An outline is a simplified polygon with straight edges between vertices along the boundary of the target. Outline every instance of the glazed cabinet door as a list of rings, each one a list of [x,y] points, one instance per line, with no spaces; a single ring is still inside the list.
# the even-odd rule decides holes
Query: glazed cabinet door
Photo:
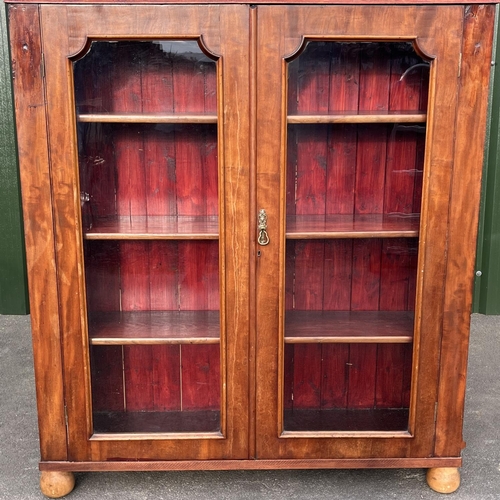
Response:
[[[301,6],[258,8],[257,81],[257,209],[266,211],[268,244],[259,248],[257,274],[257,454],[258,458],[379,459],[433,456],[445,274],[446,241],[462,38],[463,7]]]
[[[248,281],[248,86],[248,12],[242,6],[43,6],[40,11],[45,70],[59,301],[69,460],[169,460],[246,458],[248,427],[247,403]]]

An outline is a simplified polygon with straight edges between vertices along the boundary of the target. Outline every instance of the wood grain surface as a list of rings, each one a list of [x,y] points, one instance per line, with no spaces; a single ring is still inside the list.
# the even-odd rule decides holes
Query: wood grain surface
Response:
[[[227,354],[246,345],[247,304],[248,290],[235,276],[247,276],[248,238],[241,222],[248,212],[248,187],[242,167],[247,164],[247,145],[239,134],[248,137],[248,124],[239,123],[240,113],[248,115],[248,99],[237,99],[233,93],[246,90],[249,82],[245,48],[249,37],[228,43],[228,25],[239,26],[243,35],[248,28],[248,11],[240,6],[187,8],[193,15],[185,17],[186,8],[160,7],[160,17],[144,6],[94,8],[89,6],[44,6],[42,16],[48,37],[44,41],[46,47],[59,47],[48,54],[47,91],[51,98],[49,126],[52,132],[54,209],[56,214],[57,241],[64,241],[64,253],[60,246],[59,296],[65,305],[62,323],[67,325],[85,309],[102,315],[184,313],[184,320],[173,321],[184,331],[190,330],[189,311],[214,311],[226,321],[202,332],[202,343],[171,345],[168,334],[157,335],[156,321],[146,321],[140,335],[135,333],[120,345],[95,345],[87,352],[86,321],[78,328],[65,329],[68,362],[64,377],[72,398],[67,407],[71,457],[84,459],[136,454],[129,440],[91,442],[91,384],[95,390],[94,403],[98,411],[155,411],[210,408],[219,410],[218,430],[226,439],[199,446],[207,437],[193,432],[194,441],[186,445],[167,441],[141,455],[150,459],[162,456],[193,458],[245,457],[247,420],[243,414],[234,415],[247,399],[247,370],[227,368]],[[84,58],[74,57],[77,113],[72,108],[71,56],[80,51],[91,27],[95,41]],[[106,231],[82,242],[79,227],[80,200],[84,203],[81,218],[87,233],[105,219]],[[85,255],[86,286],[73,259],[75,253]],[[196,41],[203,34],[204,51],[227,57],[223,68],[216,56],[205,57]],[[78,156],[81,172],[79,179],[63,165],[74,164]],[[111,18],[117,43],[98,42],[107,38]],[[75,129],[81,143],[77,152],[74,147],[74,135],[60,132]],[[187,58],[175,52],[175,42],[189,49]],[[108,61],[101,70],[92,52]],[[226,237],[239,251],[226,252]],[[151,37],[157,40],[161,36],[165,42],[129,40]],[[226,99],[239,104],[229,109],[222,100]],[[123,398],[122,409],[118,405],[120,381]],[[149,234],[143,220],[152,216]],[[137,327],[137,321],[124,322],[128,329]],[[77,189],[79,180],[83,190],[82,201]],[[69,185],[74,197],[65,196]],[[193,222],[198,216],[208,224]],[[222,124],[213,118],[221,115]],[[73,342],[82,346],[73,350]],[[91,381],[83,374],[92,373]],[[63,116],[55,110],[64,108]],[[108,223],[113,218],[121,224]]]
[[[148,5],[144,4],[68,5],[49,0],[45,5],[11,5],[9,9],[32,316],[43,470],[142,470],[335,467],[456,467],[461,464],[462,426],[472,280],[488,78],[495,7],[491,5],[432,5],[428,2],[399,2],[315,5],[230,5]],[[267,210],[269,246],[254,246],[257,212]]]
[[[257,447],[260,458],[299,457],[305,453],[323,457],[334,454],[351,457],[374,453],[386,456],[429,456],[433,449],[432,426],[420,430],[411,440],[374,441],[361,439],[307,440],[305,431],[286,442],[274,437],[287,428],[283,408],[365,408],[407,408],[405,428],[411,432],[430,421],[435,405],[440,331],[438,327],[442,312],[443,261],[437,255],[443,255],[448,213],[444,200],[449,194],[449,168],[453,155],[453,138],[440,136],[438,130],[453,125],[454,94],[443,93],[443,86],[457,85],[463,8],[421,6],[396,10],[391,7],[343,7],[342,13],[334,7],[259,6],[260,31],[267,42],[259,43],[260,73],[268,77],[259,81],[262,101],[257,114],[259,144],[257,205],[267,209],[272,248],[262,250],[256,282],[267,284],[258,294],[258,329],[261,348],[258,359],[257,424],[260,434]],[[314,314],[331,309],[358,312],[415,310],[416,343],[286,344],[289,313],[295,309]],[[400,214],[421,219],[418,233],[377,238],[375,226],[370,238],[357,238],[351,232],[341,245],[333,232],[311,229],[296,240],[281,218],[285,210],[291,224],[307,215],[320,221],[338,215]],[[357,120],[357,115],[390,116],[398,110],[401,117],[410,110],[426,116],[426,123],[325,123],[289,124],[289,116],[312,116],[328,122],[341,113]],[[456,26],[455,36],[443,36],[438,26]],[[278,180],[271,166],[279,162],[285,173]],[[359,48],[357,58],[348,54],[353,46]],[[338,275],[343,291],[336,291],[335,280]],[[377,335],[377,328],[366,328],[368,334]],[[350,37],[345,46],[335,38],[344,39]],[[272,71],[281,63],[282,73]],[[271,44],[268,33],[276,34]],[[275,193],[281,187],[281,199]],[[267,271],[281,268],[281,273]]]
[[[66,460],[68,456],[64,409],[63,362],[61,348],[60,316],[57,289],[58,264],[54,246],[54,221],[52,207],[50,170],[46,122],[47,116],[44,93],[44,83],[40,77],[43,71],[41,30],[38,5],[9,7],[10,34],[12,58],[18,149],[22,194],[29,292],[31,304],[31,322],[35,368],[41,459]]]

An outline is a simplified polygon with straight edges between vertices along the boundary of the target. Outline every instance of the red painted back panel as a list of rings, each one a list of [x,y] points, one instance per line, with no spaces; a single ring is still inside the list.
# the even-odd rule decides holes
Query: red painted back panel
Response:
[[[422,172],[425,137],[424,124],[399,124],[335,125],[288,125],[288,138],[286,202],[288,215],[359,214],[386,214],[392,217],[407,217],[420,212]],[[393,239],[287,240],[285,283],[287,310],[383,310],[388,311],[413,310],[416,285],[417,239],[397,238]],[[312,42],[298,58],[289,64],[288,113],[293,115],[336,112],[395,112],[399,111],[426,112],[428,86],[428,67],[407,45],[380,43],[373,44]],[[285,346],[285,404],[287,408],[349,407],[354,408],[394,408],[408,405],[411,367],[411,345],[325,345],[320,350],[318,346]],[[316,363],[316,372],[310,367],[313,357]]]
[[[197,125],[81,124],[80,149],[85,152],[80,162],[82,185],[91,194],[92,210],[88,218],[107,215],[132,216],[218,215],[218,180],[217,129],[215,125]],[[126,112],[141,113],[217,113],[216,64],[201,54],[194,42],[125,42],[94,44],[90,53],[76,64],[77,100],[80,113]],[[123,241],[115,243],[88,243],[94,248],[91,259],[86,262],[89,311],[106,310],[140,311],[185,310],[217,310],[219,306],[219,260],[218,241]],[[106,408],[106,393],[111,393],[119,378],[126,391],[122,408],[131,411],[151,411],[205,408],[218,408],[220,400],[220,352],[217,346],[135,346],[123,348],[124,358],[115,363],[108,362],[110,349],[93,349],[94,385],[97,410],[115,410],[117,405],[111,395]],[[210,381],[210,391],[200,391],[205,379]],[[209,363],[198,361],[207,358]]]

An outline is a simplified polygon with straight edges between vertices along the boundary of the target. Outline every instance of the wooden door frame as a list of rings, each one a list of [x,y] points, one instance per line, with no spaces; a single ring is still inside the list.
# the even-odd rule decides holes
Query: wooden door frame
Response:
[[[466,132],[478,115],[484,123],[487,80],[480,74],[482,100],[474,96],[472,105],[469,100],[474,80],[465,71],[487,67],[494,10],[492,6],[478,6],[471,11],[461,6],[399,6],[395,7],[367,6],[291,6],[284,8],[259,6],[259,68],[263,77],[256,86],[261,93],[257,113],[259,154],[257,166],[258,207],[267,209],[271,244],[263,250],[257,271],[257,311],[257,427],[261,432],[261,440],[257,442],[257,458],[295,458],[306,455],[318,458],[340,457],[352,459],[421,457],[459,457],[462,445],[460,407],[463,411],[463,387],[452,383],[454,366],[458,366],[463,381],[466,367],[468,328],[467,314],[470,309],[472,260],[477,212],[473,207],[479,196],[479,183],[484,132],[479,130],[473,143],[478,152],[474,165],[463,157],[464,144],[472,144]],[[332,433],[330,438],[301,433],[294,437],[281,435],[280,410],[282,379],[283,320],[281,291],[284,287],[284,177],[286,115],[284,92],[285,58],[299,48],[303,38],[329,40],[416,40],[417,45],[433,62],[432,69],[427,139],[423,208],[420,242],[418,299],[416,311],[416,342],[411,410],[410,433],[404,437],[387,437],[365,434]],[[471,39],[485,48],[479,55],[472,54],[469,47]],[[466,199],[472,207],[459,218],[458,213]],[[268,77],[281,61],[282,69],[278,78]],[[465,226],[468,237],[466,244],[457,234]],[[435,436],[447,442],[445,446],[435,445]],[[468,187],[458,180],[461,176],[468,178]],[[271,131],[280,123],[280,135]],[[455,266],[458,260],[464,266],[459,269]],[[453,142],[454,132],[456,126],[457,139]],[[434,429],[435,413],[438,424]],[[450,199],[452,207],[448,214]]]
[[[248,64],[241,64],[247,56],[248,9],[244,6],[130,6],[34,5],[27,8],[12,6],[14,58],[22,59],[24,50],[22,34],[26,16],[36,36],[26,67],[28,82],[18,77],[18,108],[25,115],[35,112],[39,114],[35,144],[46,152],[44,156],[38,152],[38,173],[33,172],[34,153],[28,153],[33,145],[32,120],[23,120],[18,129],[23,183],[28,190],[24,198],[28,220],[43,222],[42,228],[31,233],[33,244],[28,243],[29,266],[40,266],[50,277],[50,284],[32,274],[32,282],[45,296],[34,304],[33,317],[34,350],[37,375],[42,461],[67,460],[79,461],[140,458],[145,460],[247,458],[248,416],[246,412],[248,397],[248,274],[249,270],[248,185],[248,121],[239,117],[249,117],[248,100]],[[129,436],[92,439],[90,379],[85,297],[74,101],[72,86],[71,58],[83,50],[89,39],[195,39],[200,37],[208,48],[220,56],[219,106],[220,124],[219,155],[224,181],[221,185],[221,245],[228,249],[220,263],[226,278],[221,287],[226,290],[225,316],[227,357],[223,357],[227,398],[223,402],[227,425],[222,434],[171,437],[146,435],[131,442]],[[27,100],[20,99],[24,84],[33,89]],[[36,73],[30,65],[35,60],[45,73]],[[235,27],[242,37],[232,41],[231,34]],[[46,255],[40,253],[40,242],[45,240]],[[44,176],[39,182],[36,174]]]

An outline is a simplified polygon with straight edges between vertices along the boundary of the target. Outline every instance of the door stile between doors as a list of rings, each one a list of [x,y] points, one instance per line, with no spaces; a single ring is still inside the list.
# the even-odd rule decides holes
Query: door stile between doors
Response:
[[[249,243],[250,247],[249,292],[249,331],[248,366],[249,370],[248,381],[249,385],[248,392],[249,396],[248,413],[249,430],[248,435],[248,459],[256,459],[257,432],[256,425],[256,395],[257,381],[256,364],[257,342],[257,269],[259,265],[261,253],[257,243],[257,222],[258,218],[257,193],[257,158],[259,145],[257,139],[257,90],[258,56],[257,52],[258,42],[258,7],[252,6],[249,10],[249,48],[250,70],[249,93],[250,109],[249,174],[249,203],[250,209],[249,213],[250,231]]]
[[[257,427],[260,431],[257,443],[257,458],[297,458],[301,456],[356,458],[381,457],[427,457],[433,454],[434,429],[426,423],[433,420],[436,401],[441,330],[436,317],[443,317],[444,256],[447,243],[442,240],[449,222],[446,203],[449,193],[454,146],[452,141],[441,136],[438,131],[454,122],[462,27],[463,7],[447,10],[436,7],[400,9],[396,7],[348,7],[338,16],[335,7],[311,7],[291,6],[286,8],[259,7],[259,46],[258,115],[258,207],[267,209],[270,245],[262,249],[257,272],[258,296],[257,334],[258,338],[257,369]],[[283,418],[285,374],[284,370],[285,242],[285,178],[284,173],[286,154],[286,60],[298,50],[303,40],[362,42],[416,41],[416,46],[430,62],[429,90],[419,250],[415,315],[415,347],[413,351],[412,392],[408,427],[394,432],[362,431],[285,431]],[[453,26],[452,35],[445,37],[438,30],[442,25]],[[283,71],[272,70],[281,66]]]
[[[240,118],[249,116],[248,85],[248,16],[247,7],[227,5],[194,7],[178,6],[41,6],[41,15],[45,53],[49,131],[51,143],[51,165],[56,234],[55,243],[59,270],[58,285],[63,340],[64,368],[69,455],[75,461],[118,459],[133,456],[145,460],[247,458],[248,437],[248,416],[246,412],[248,397],[248,284],[249,256],[248,195],[249,122]],[[82,242],[79,186],[77,167],[74,104],[70,59],[84,47],[88,40],[201,40],[208,50],[219,57],[217,79],[218,106],[219,160],[220,268],[222,301],[221,376],[222,433],[191,432],[187,433],[92,434],[90,371],[88,349]],[[235,28],[242,36],[235,41],[230,34]]]

